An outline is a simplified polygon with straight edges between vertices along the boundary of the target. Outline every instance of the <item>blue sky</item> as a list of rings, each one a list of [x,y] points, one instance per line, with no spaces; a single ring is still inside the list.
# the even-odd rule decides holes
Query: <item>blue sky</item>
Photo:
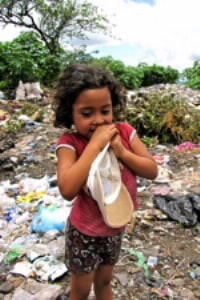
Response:
[[[96,4],[100,7],[110,16],[110,20],[115,24],[114,33],[120,40],[115,40],[99,36],[99,44],[96,38],[93,45],[90,44],[89,49],[92,50],[98,49],[100,56],[110,55],[115,59],[121,60],[126,64],[136,66],[140,63],[144,62],[150,65],[155,64],[174,67],[181,71],[185,68],[193,66],[194,61],[200,59],[200,24],[199,20],[200,4],[200,0],[112,0],[93,0],[92,2]]]
[[[181,71],[185,68],[192,67],[194,61],[200,59],[200,24],[199,20],[200,4],[200,0],[89,0],[94,4],[98,5],[109,18],[111,23],[115,24],[112,30],[115,39],[101,34],[95,35],[90,35],[90,39],[87,43],[88,51],[99,50],[98,56],[111,56],[115,59],[121,60],[127,65],[136,66],[143,61],[149,65],[154,64],[173,67]],[[6,27],[8,28],[0,31],[0,41],[11,40],[18,35],[21,29],[16,30],[11,27]]]
[[[150,5],[154,5],[156,1],[157,0],[132,0],[132,2],[141,3],[146,3]]]

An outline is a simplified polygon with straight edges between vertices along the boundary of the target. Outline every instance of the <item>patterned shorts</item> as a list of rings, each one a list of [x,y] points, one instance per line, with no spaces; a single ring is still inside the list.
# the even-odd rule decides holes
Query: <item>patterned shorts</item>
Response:
[[[88,273],[93,271],[97,269],[99,265],[106,264],[113,265],[118,261],[121,246],[122,238],[122,233],[109,237],[93,237],[83,234],[74,228],[72,224],[68,223],[66,230],[66,256],[65,258],[68,269],[73,273]]]

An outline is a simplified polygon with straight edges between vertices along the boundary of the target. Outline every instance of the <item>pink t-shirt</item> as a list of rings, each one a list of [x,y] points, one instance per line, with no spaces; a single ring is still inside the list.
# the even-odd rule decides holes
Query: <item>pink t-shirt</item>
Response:
[[[106,225],[103,219],[100,211],[96,201],[89,196],[82,188],[77,196],[72,208],[71,213],[69,218],[71,223],[75,228],[81,232],[90,236],[111,236],[123,231],[124,227],[114,229]],[[78,157],[81,155],[89,140],[82,136],[77,133],[64,133],[58,140],[56,149],[63,147],[69,148],[76,152]],[[138,203],[136,197],[137,192],[136,181],[136,177],[134,172],[120,162],[121,177],[124,184],[127,188],[133,200],[134,206],[136,210],[138,207]],[[130,141],[133,139],[136,132],[134,128],[127,123],[118,122],[116,125],[120,133],[121,138],[122,142],[127,149],[131,150]]]

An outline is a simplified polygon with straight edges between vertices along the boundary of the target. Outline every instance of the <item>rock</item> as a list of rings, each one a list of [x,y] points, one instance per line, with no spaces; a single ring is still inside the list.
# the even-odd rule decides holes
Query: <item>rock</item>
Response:
[[[10,281],[6,281],[0,285],[0,292],[6,294],[11,292],[12,290],[13,292],[14,287],[13,283],[9,282]]]
[[[125,273],[126,272],[121,273],[123,272],[119,273],[117,273],[115,274],[115,278],[117,278],[122,286],[126,286],[128,284],[128,280],[129,280],[127,272]]]
[[[20,287],[16,289],[12,297],[12,300],[20,300],[18,299],[25,300],[33,300],[33,296],[32,295],[21,288]]]
[[[181,295],[184,299],[191,300],[195,300],[195,299],[194,295],[192,291],[186,288],[183,288],[180,293],[180,297]]]

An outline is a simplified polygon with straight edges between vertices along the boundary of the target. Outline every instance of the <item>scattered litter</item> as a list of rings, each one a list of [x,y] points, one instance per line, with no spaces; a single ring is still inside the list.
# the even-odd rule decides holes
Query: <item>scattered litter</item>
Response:
[[[60,295],[65,294],[65,290],[69,285],[68,271],[65,265],[65,241],[64,230],[67,219],[74,202],[64,200],[59,192],[57,184],[55,144],[63,129],[53,127],[50,104],[40,102],[37,111],[33,112],[28,116],[21,112],[25,101],[8,100],[0,101],[0,194],[0,292],[3,298],[35,300],[40,299],[56,299]],[[152,181],[137,177],[139,209],[133,223],[127,229],[123,237],[122,250],[113,281],[114,289],[114,299],[155,299],[159,298],[180,299],[200,299],[199,285],[200,271],[199,259],[200,251],[200,199],[200,179],[199,166],[200,150],[199,145],[187,141],[178,145],[158,145],[152,149],[152,154],[159,167],[158,177]],[[43,121],[36,122],[41,111],[44,117]],[[6,129],[6,134],[2,134],[1,129]],[[193,100],[190,93],[188,102]],[[185,93],[185,88],[181,91]],[[59,285],[54,284],[58,281]]]
[[[54,281],[65,274],[68,270],[65,264],[51,256],[44,256],[46,257],[42,257],[35,260],[33,264],[34,270],[36,274],[37,278],[37,280],[42,281],[46,281],[51,280],[49,281]]]
[[[69,215],[71,208],[67,207],[63,207],[59,208],[55,206],[50,206],[46,207],[40,206],[38,211],[33,217],[33,219],[31,225],[31,231],[39,233],[40,232],[42,233],[55,229],[59,231],[64,231],[66,221]]]
[[[184,142],[176,146],[175,149],[178,151],[183,151],[192,149],[197,147],[197,145],[189,141],[185,141],[187,142]]]
[[[191,194],[183,195],[175,195],[171,194],[161,195],[154,195],[153,198],[153,202],[157,208],[158,208],[165,213],[172,219],[177,221],[186,226],[192,226],[196,225],[199,219],[200,213],[200,195],[195,194],[193,193],[189,193]]]
[[[152,268],[154,268],[158,263],[158,257],[153,256],[149,256],[147,261],[147,265]]]

